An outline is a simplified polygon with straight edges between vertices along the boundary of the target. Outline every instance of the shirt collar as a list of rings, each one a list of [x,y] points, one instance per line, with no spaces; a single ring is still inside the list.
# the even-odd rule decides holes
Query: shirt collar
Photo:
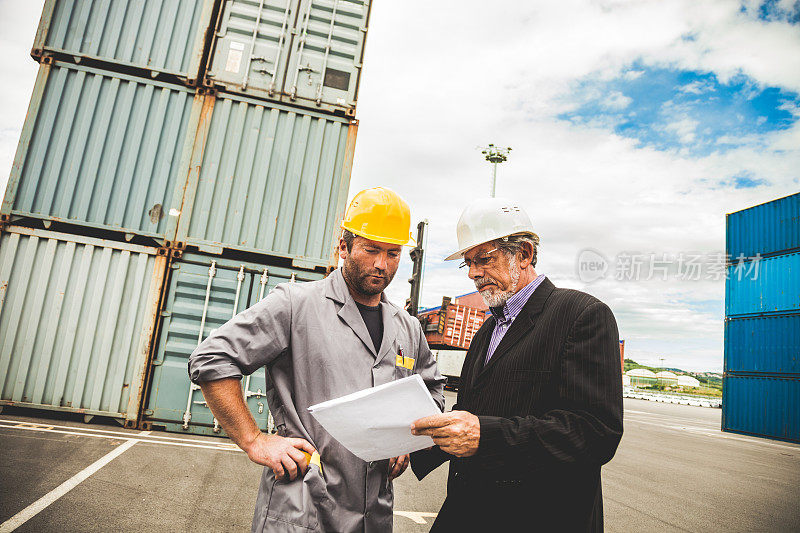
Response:
[[[498,324],[509,322],[514,320],[518,315],[530,297],[543,280],[545,276],[540,273],[536,278],[511,296],[502,307],[490,307],[490,311],[494,317]]]

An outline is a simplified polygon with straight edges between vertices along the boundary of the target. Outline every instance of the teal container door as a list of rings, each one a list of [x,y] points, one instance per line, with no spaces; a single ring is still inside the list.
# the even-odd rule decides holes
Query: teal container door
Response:
[[[166,301],[162,315],[159,340],[152,366],[151,386],[144,419],[169,431],[210,435],[224,435],[204,401],[201,391],[192,385],[188,377],[188,358],[199,342],[238,313],[253,305],[279,283],[294,281],[299,282],[323,278],[322,274],[215,259],[207,256],[186,254],[184,260],[173,263]],[[265,431],[271,430],[266,397],[265,369],[260,369],[242,380],[248,404],[259,427]]]
[[[189,82],[196,80],[202,57],[206,33],[212,24],[214,0],[147,0],[127,1],[93,0],[45,0],[42,15],[33,46],[32,55],[38,59],[45,53],[65,54],[79,61],[84,58],[103,62],[105,68],[117,69],[122,66],[146,69],[154,77],[161,73],[173,74]]]

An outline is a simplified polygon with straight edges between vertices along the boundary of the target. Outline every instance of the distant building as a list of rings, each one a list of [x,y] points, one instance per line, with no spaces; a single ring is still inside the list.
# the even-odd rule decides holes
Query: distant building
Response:
[[[680,386],[685,387],[700,388],[700,382],[695,378],[691,376],[685,375],[679,375],[677,378],[677,384]]]
[[[631,386],[631,378],[629,375],[625,374],[623,374],[622,377],[622,382],[623,386]]]
[[[668,371],[662,371],[655,374],[655,375],[659,384],[674,386],[678,384],[678,377],[675,373]]]
[[[649,370],[642,368],[635,368],[626,372],[625,375],[629,377],[631,385],[635,386],[639,385],[644,386],[650,386],[656,384],[658,380],[657,379],[656,374]]]

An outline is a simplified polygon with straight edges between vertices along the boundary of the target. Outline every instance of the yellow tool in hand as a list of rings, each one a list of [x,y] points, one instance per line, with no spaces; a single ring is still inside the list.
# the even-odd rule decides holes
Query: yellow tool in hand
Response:
[[[321,458],[318,452],[315,451],[313,454],[308,454],[310,453],[300,450],[306,457],[310,465],[316,465],[319,469],[321,474],[323,470],[321,462]]]

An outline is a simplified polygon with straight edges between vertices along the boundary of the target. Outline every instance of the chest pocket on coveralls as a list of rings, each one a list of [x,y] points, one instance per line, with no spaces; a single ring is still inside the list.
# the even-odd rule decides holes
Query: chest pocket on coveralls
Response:
[[[400,379],[412,375],[416,366],[416,354],[409,353],[410,347],[398,340],[395,340],[392,347],[392,351],[390,355],[394,358],[395,368],[395,379]]]

